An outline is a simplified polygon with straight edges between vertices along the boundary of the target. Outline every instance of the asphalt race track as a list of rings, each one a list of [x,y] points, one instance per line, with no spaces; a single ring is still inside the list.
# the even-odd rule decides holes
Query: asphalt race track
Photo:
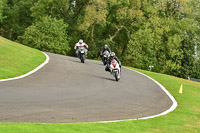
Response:
[[[80,63],[80,60],[76,58],[53,54],[48,53],[50,60],[48,64],[38,71],[25,78],[14,80],[12,81],[0,82],[0,122],[25,122],[48,123],[63,123],[107,121],[118,120],[133,119],[155,115],[165,111],[171,107],[172,101],[158,85],[148,78],[135,72],[122,68],[122,73],[120,81],[116,82],[113,76],[109,73],[105,71],[105,66],[100,62],[86,60],[86,63]]]

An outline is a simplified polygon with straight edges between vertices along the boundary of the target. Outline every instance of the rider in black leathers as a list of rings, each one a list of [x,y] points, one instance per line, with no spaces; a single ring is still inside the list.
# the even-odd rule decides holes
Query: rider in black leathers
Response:
[[[105,71],[109,71],[110,73],[110,68],[109,68],[112,60],[114,59],[119,63],[120,69],[121,71],[121,64],[120,60],[116,57],[114,52],[111,52],[110,57],[108,60],[105,70]]]
[[[107,44],[105,44],[104,47],[101,48],[100,55],[101,59],[102,59],[104,51],[106,51],[107,50],[110,54],[111,51]]]

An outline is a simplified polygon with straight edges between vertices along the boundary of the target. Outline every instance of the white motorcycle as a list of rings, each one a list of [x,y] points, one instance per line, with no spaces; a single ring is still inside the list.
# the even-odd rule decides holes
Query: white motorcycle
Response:
[[[81,61],[83,64],[85,62],[86,56],[86,48],[83,46],[79,46],[78,49],[78,57]]]
[[[111,74],[115,77],[116,81],[119,81],[121,73],[120,67],[118,62],[114,59],[112,61],[111,59],[110,68],[109,66]]]

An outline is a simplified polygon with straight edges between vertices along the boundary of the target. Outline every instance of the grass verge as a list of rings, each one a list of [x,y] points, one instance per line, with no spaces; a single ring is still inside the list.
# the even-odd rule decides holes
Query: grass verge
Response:
[[[30,48],[25,46],[8,40],[4,38],[0,37],[0,79],[4,79],[16,77],[24,74],[34,69],[45,61],[46,58],[44,54],[38,50]]]

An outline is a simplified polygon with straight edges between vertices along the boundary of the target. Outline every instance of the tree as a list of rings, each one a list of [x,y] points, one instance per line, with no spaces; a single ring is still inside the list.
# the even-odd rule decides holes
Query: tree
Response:
[[[188,12],[187,17],[191,18],[199,22],[200,22],[200,1],[198,0],[191,0],[189,4],[190,12]]]
[[[64,24],[63,20],[58,20],[49,16],[46,17],[44,17],[41,19],[42,20],[35,23],[26,29],[24,35],[19,38],[22,39],[22,43],[28,46],[39,49],[43,51],[45,51],[55,53],[64,54],[66,55],[70,49],[69,47],[67,35],[66,37],[66,30],[67,26],[68,25]]]
[[[183,56],[184,56],[181,62],[182,63],[181,72],[183,72],[179,75],[178,76],[186,78],[189,76],[193,76],[193,72],[195,71],[194,67],[196,62],[195,53],[195,47],[200,47],[199,27],[199,23],[195,21],[192,19],[184,19],[178,23],[179,29],[180,27],[181,36],[183,41],[181,42],[182,44],[181,48],[183,51]]]
[[[111,48],[116,52],[119,57],[124,57],[126,51],[128,47],[127,46],[128,43],[131,39],[131,34],[135,33],[143,23],[145,21],[145,17],[143,11],[140,9],[141,7],[137,0],[136,1],[124,0],[111,0],[113,1],[108,1],[108,10],[109,14],[107,16],[107,23],[106,27],[107,31],[105,35],[106,39],[105,41],[111,44]],[[123,58],[120,59],[124,60]]]
[[[5,17],[2,23],[2,27],[4,30],[5,31],[4,36],[12,40],[16,40],[18,36],[23,35],[25,28],[26,28],[32,24],[32,20],[30,8],[36,0],[17,0],[2,0],[6,3],[4,3],[3,13]]]
[[[4,0],[0,1],[0,22],[2,22],[3,18],[3,13],[4,1],[2,1]]]
[[[106,16],[107,12],[106,7],[106,1],[104,0],[89,0],[89,4],[87,5],[85,11],[83,24],[82,22],[79,26],[79,29],[87,34],[89,32],[92,34],[89,34],[91,39],[91,44],[94,43],[94,35],[95,27],[97,24],[101,24],[101,25],[105,24],[106,20]],[[90,31],[87,30],[90,28]]]
[[[7,7],[6,0],[1,0],[0,3],[0,34],[1,36],[5,36],[4,33],[5,35],[5,31],[2,27],[3,23],[3,19],[7,18],[6,17],[4,13],[4,11]]]
[[[31,8],[31,9],[32,14],[31,15],[36,21],[41,19],[46,16],[52,16],[53,18],[62,19],[65,21],[67,18],[68,13],[70,10],[71,4],[71,0],[38,0]]]
[[[176,19],[181,19],[186,17],[187,12],[191,11],[190,10],[188,5],[189,1],[190,0],[162,0],[158,2],[158,6],[160,10],[160,15],[168,17],[172,17]]]

